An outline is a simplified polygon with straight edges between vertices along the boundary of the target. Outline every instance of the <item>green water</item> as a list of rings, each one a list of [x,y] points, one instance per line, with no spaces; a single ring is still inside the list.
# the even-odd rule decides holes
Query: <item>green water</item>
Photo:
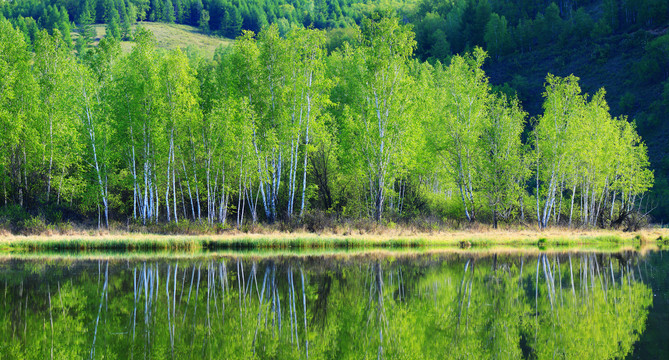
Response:
[[[669,254],[624,252],[620,253],[582,253],[537,255],[460,253],[456,254],[406,253],[388,254],[256,255],[221,256],[213,255],[191,258],[113,258],[97,260],[82,260],[66,258],[8,259],[0,262],[0,358],[5,359],[374,359],[609,359],[614,358],[669,359],[669,320],[667,315]]]

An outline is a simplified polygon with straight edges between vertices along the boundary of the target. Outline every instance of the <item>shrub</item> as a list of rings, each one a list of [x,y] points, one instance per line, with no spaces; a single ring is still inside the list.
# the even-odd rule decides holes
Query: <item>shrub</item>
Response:
[[[630,92],[626,92],[621,98],[619,102],[619,107],[621,112],[627,114],[632,113],[636,106],[636,97]]]
[[[313,232],[321,232],[328,228],[334,228],[334,220],[331,216],[324,212],[320,210],[313,210],[306,212],[302,218],[302,222],[308,231]]]
[[[43,219],[39,217],[34,216],[29,218],[22,222],[22,232],[29,234],[40,234],[46,231],[48,227],[47,226]]]

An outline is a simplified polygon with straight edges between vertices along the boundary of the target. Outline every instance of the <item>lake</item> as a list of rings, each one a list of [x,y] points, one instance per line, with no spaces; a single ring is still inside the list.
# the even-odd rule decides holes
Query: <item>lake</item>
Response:
[[[314,255],[285,254],[278,256],[252,254],[106,257],[90,258],[48,256],[8,257],[0,262],[0,308],[0,358],[5,359],[319,359],[611,359],[669,359],[669,276],[669,255],[661,251],[642,253],[631,251],[615,253],[578,252],[548,253],[498,252],[433,252],[421,253],[380,251],[370,253]]]

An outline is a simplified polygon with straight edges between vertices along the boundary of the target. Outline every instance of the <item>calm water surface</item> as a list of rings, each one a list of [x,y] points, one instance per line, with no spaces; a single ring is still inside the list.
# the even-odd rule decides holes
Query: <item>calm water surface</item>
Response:
[[[511,254],[453,254],[324,256],[260,258],[251,256],[231,257],[210,256],[197,259],[9,260],[0,261],[0,358],[5,359],[337,359],[557,359],[669,359],[669,254],[660,252],[644,254],[627,252],[614,254],[581,253],[533,255]]]

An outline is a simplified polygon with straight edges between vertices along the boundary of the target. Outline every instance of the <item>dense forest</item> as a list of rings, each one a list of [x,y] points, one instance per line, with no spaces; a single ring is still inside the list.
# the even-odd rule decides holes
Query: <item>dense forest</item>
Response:
[[[61,0],[35,1],[31,0],[2,3],[0,9],[6,18],[16,19],[17,23],[34,41],[34,28],[52,29],[56,27],[64,34],[66,23],[73,22],[78,28],[95,23],[107,24],[113,37],[131,38],[130,26],[137,21],[146,21],[185,24],[200,28],[204,32],[234,38],[240,35],[242,30],[258,31],[270,24],[276,24],[283,35],[292,27],[313,27],[319,29],[344,28],[360,23],[365,15],[380,8],[400,9],[414,0],[382,1],[344,0],[256,0],[250,1],[228,0]]]
[[[345,30],[320,30],[313,19],[306,30],[303,17],[287,28],[275,21],[257,33],[245,30],[230,48],[220,48],[213,60],[187,56],[179,50],[157,51],[153,35],[140,27],[133,34],[109,35],[97,47],[78,52],[70,34],[71,17],[84,17],[77,39],[85,38],[86,26],[111,14],[106,26],[113,31],[113,18],[134,19],[129,15],[118,15],[138,4],[95,6],[49,6],[20,2],[2,8],[7,19],[0,22],[0,99],[2,208],[0,217],[11,230],[73,220],[109,226],[109,221],[181,224],[195,222],[221,227],[260,222],[291,222],[322,217],[341,220],[370,218],[379,221],[406,221],[421,219],[454,224],[477,222],[551,225],[635,227],[642,224],[650,206],[644,195],[654,183],[646,148],[632,120],[611,114],[602,89],[588,95],[580,89],[578,77],[547,75],[544,90],[530,95],[543,101],[540,113],[530,118],[518,101],[523,94],[489,84],[483,65],[503,55],[491,45],[489,31],[472,30],[471,40],[482,34],[484,51],[475,40],[452,44],[440,57],[428,53],[420,20],[414,26],[384,10],[366,13],[352,3]],[[544,18],[536,4],[513,16]],[[119,44],[121,37],[131,37],[136,44],[130,53],[122,53]],[[417,7],[427,15],[437,11],[424,2]],[[454,9],[446,9],[434,16],[454,17]],[[491,10],[486,27],[497,14]],[[150,2],[148,18],[157,3]]]

